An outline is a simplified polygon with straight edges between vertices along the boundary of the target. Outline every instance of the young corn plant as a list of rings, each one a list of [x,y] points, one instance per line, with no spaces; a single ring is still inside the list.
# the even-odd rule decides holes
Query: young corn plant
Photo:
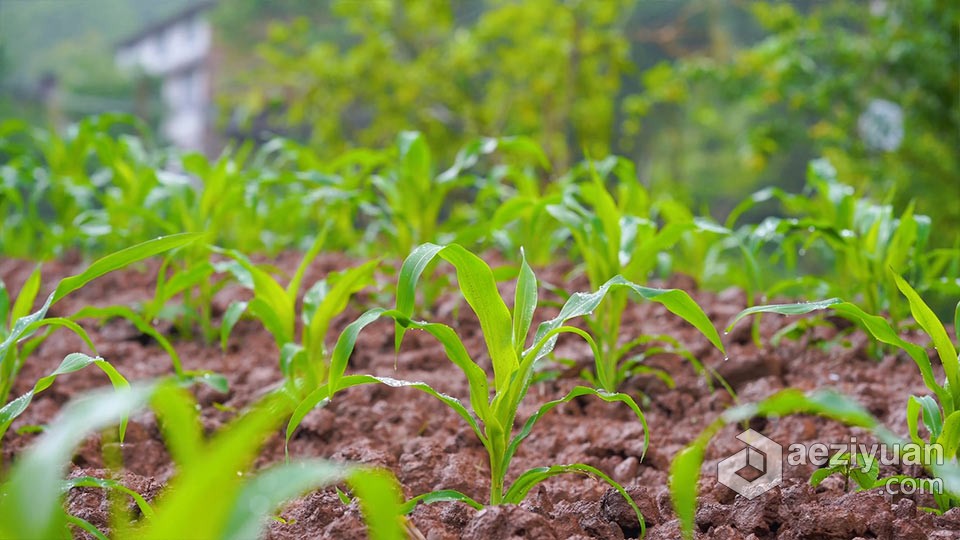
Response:
[[[434,176],[432,159],[429,147],[422,134],[415,132],[403,132],[398,136],[397,143],[399,157],[396,168],[390,168],[372,178],[372,186],[378,194],[377,203],[364,205],[364,211],[373,219],[368,234],[370,239],[383,234],[396,254],[408,253],[416,243],[435,239],[440,223],[440,215],[448,194],[463,182],[457,174]]]
[[[637,514],[643,528],[643,517],[622,487],[596,468],[583,464],[559,465],[535,468],[524,472],[509,486],[504,484],[513,456],[541,417],[556,406],[580,396],[594,396],[608,402],[623,402],[633,411],[647,432],[646,419],[634,399],[625,394],[578,385],[562,398],[544,403],[516,430],[517,412],[533,381],[538,363],[551,353],[560,334],[575,334],[586,341],[595,357],[601,355],[598,346],[591,334],[567,322],[593,312],[611,290],[628,289],[644,298],[693,310],[695,305],[684,293],[641,287],[618,276],[604,284],[595,293],[577,293],[570,296],[557,317],[541,324],[530,341],[529,332],[538,302],[537,280],[531,267],[522,259],[512,311],[498,293],[493,271],[483,260],[459,245],[422,244],[410,254],[401,266],[394,309],[375,308],[366,312],[343,331],[334,350],[328,383],[306,398],[296,409],[287,427],[288,441],[305,415],[314,407],[328,402],[339,390],[363,384],[380,383],[393,387],[409,387],[429,394],[448,406],[470,426],[488,452],[491,486],[486,503],[492,505],[520,503],[535,485],[555,475],[566,473],[585,473],[598,477],[620,492]],[[382,317],[393,319],[396,325],[396,346],[398,351],[407,330],[416,329],[432,334],[443,346],[447,356],[465,375],[469,388],[469,406],[423,383],[362,375],[343,375],[360,331]],[[456,270],[460,291],[478,319],[493,369],[492,377],[477,364],[453,329],[445,324],[413,320],[418,281],[428,264],[438,257],[450,263]],[[444,490],[420,495],[409,501],[406,507],[409,511],[419,502],[458,500],[478,508],[484,506],[468,495],[455,491]]]
[[[237,302],[228,307],[221,328],[221,346],[225,348],[232,328],[246,311],[258,319],[271,334],[280,352],[280,368],[290,386],[309,393],[328,380],[330,356],[325,344],[325,339],[333,318],[343,312],[352,296],[373,283],[378,259],[344,271],[334,273],[313,285],[304,295],[300,316],[301,328],[299,341],[297,337],[297,300],[304,274],[323,246],[324,235],[320,235],[303,258],[294,275],[285,288],[264,269],[252,263],[245,255],[233,250],[221,250],[238,264],[229,267],[240,283],[253,291],[254,297],[250,302]]]
[[[589,181],[570,184],[561,204],[547,206],[547,211],[569,231],[586,266],[585,270],[592,288],[599,290],[619,280],[626,282],[645,282],[657,265],[659,255],[679,241],[683,234],[695,228],[695,223],[671,223],[661,228],[652,220],[644,216],[650,215],[650,201],[645,189],[637,182],[631,165],[623,160],[607,160],[599,162],[600,172],[589,162]],[[590,378],[592,383],[608,391],[614,391],[642,365],[624,359],[631,350],[655,336],[640,337],[625,344],[620,343],[622,318],[632,291],[647,299],[655,300],[697,328],[720,350],[724,349],[717,332],[704,313],[685,292],[677,290],[660,290],[655,294],[650,294],[654,289],[627,287],[618,287],[611,291],[606,301],[587,314],[586,321],[597,338],[600,353],[597,358],[596,371]],[[615,169],[621,179],[616,197],[605,186],[603,177]],[[700,373],[706,372],[703,365],[690,355],[685,355]]]
[[[87,308],[70,317],[46,317],[50,308],[65,297],[100,276],[147,258],[190,243],[198,239],[197,234],[185,233],[151,240],[106,256],[94,262],[82,273],[62,279],[38,310],[30,312],[41,286],[39,269],[30,275],[11,308],[6,287],[0,286],[0,319],[3,323],[0,335],[3,339],[0,343],[0,402],[5,404],[0,410],[0,437],[14,419],[24,411],[35,395],[49,387],[59,375],[95,365],[106,373],[116,387],[126,386],[124,378],[104,359],[80,354],[68,356],[54,372],[38,380],[31,390],[14,400],[7,402],[17,376],[32,352],[49,336],[52,329],[64,328],[77,334],[96,355],[96,348],[87,334],[74,320],[99,314],[97,308]],[[141,321],[142,330],[149,327]],[[175,367],[179,366],[174,352]]]
[[[490,245],[507,256],[517,256],[523,246],[528,263],[535,268],[548,265],[566,236],[555,225],[554,221],[546,210],[546,205],[559,203],[560,199],[556,183],[541,184],[539,170],[550,171],[549,161],[537,141],[525,137],[512,136],[496,138],[482,138],[467,145],[458,153],[454,167],[446,175],[473,167],[481,155],[496,153],[504,157],[474,176],[467,189],[476,195],[471,203],[453,205],[449,221],[456,228],[455,242],[469,246]]]
[[[814,489],[830,476],[839,475],[844,478],[844,492],[849,492],[850,483],[851,479],[857,485],[858,491],[871,489],[882,484],[879,478],[879,462],[875,459],[866,460],[862,454],[851,455],[848,451],[832,456],[826,466],[816,470],[811,476],[809,483]]]
[[[930,340],[936,350],[945,375],[942,383],[937,381],[932,364],[924,347],[905,340],[899,335],[898,328],[880,316],[869,314],[856,305],[836,298],[810,303],[756,306],[745,310],[736,317],[730,327],[742,318],[755,313],[777,313],[785,315],[793,315],[828,309],[840,316],[855,322],[877,341],[900,349],[909,355],[916,365],[926,386],[933,395],[909,396],[907,408],[907,423],[911,440],[920,446],[939,445],[943,450],[945,460],[956,460],[960,447],[960,359],[957,348],[950,339],[942,323],[913,287],[899,275],[890,270],[890,278],[907,301],[913,318]],[[956,491],[951,494],[941,494],[934,497],[941,511],[960,505]],[[921,437],[919,427],[921,418],[929,436],[925,442]],[[960,323],[960,302],[955,311],[955,326]]]
[[[263,535],[270,515],[285,502],[310,490],[347,482],[359,499],[371,539],[398,540],[404,537],[400,515],[401,491],[392,475],[386,471],[313,459],[282,464],[249,474],[258,450],[296,402],[283,391],[271,393],[206,440],[199,420],[197,404],[179,382],[162,380],[108,392],[99,392],[71,402],[29,451],[24,453],[0,485],[0,538],[72,538],[75,527],[97,538],[107,538],[92,523],[64,511],[64,493],[73,487],[101,487],[132,498],[144,516],[136,523],[129,522],[129,516],[115,516],[112,537],[154,539],[179,538],[255,538]],[[87,436],[115,424],[147,406],[156,413],[166,442],[178,470],[168,487],[151,503],[114,479],[88,477],[66,480],[62,476],[73,451]]]
[[[70,248],[108,252],[162,233],[142,203],[143,196],[156,181],[156,171],[160,166],[159,154],[148,152],[149,136],[144,124],[132,116],[124,114],[105,114],[88,117],[67,129],[63,135],[31,127],[19,122],[5,122],[0,128],[0,162],[4,163],[0,176],[1,208],[4,216],[0,242],[0,251],[12,255],[42,259],[60,255]]]
[[[780,417],[793,414],[811,414],[831,419],[849,426],[868,429],[881,443],[897,449],[906,442],[891,432],[859,404],[847,397],[830,390],[821,390],[810,393],[804,393],[795,389],[786,389],[758,403],[743,404],[730,408],[711,424],[690,444],[675,456],[670,466],[669,485],[674,508],[680,520],[683,538],[693,540],[697,502],[698,482],[707,447],[710,441],[724,426],[743,422],[755,417]],[[960,468],[954,460],[941,463],[924,463],[925,468],[935,477],[943,480],[944,490],[943,497],[954,498],[960,493]]]
[[[255,154],[250,164],[253,170],[247,174],[244,208],[256,218],[262,243],[268,254],[273,254],[296,245],[306,251],[313,239],[310,231],[329,230],[325,243],[326,249],[348,251],[363,245],[360,208],[370,204],[373,199],[369,183],[370,176],[387,162],[387,152],[368,149],[347,150],[331,161],[322,160],[312,148],[287,139],[275,138],[263,145]]]
[[[140,304],[138,311],[143,319],[149,321],[166,320],[171,322],[179,335],[188,339],[193,333],[193,328],[198,327],[207,342],[211,342],[214,329],[209,301],[214,294],[227,284],[227,280],[217,280],[215,276],[217,272],[216,266],[208,260],[195,260],[188,263],[185,254],[169,254],[158,269],[153,298]]]
[[[517,154],[536,154],[539,150],[529,139],[518,137],[497,139],[491,138],[479,138],[467,144],[457,153],[453,165],[439,173],[435,173],[433,158],[425,138],[419,132],[403,132],[398,136],[396,165],[385,167],[371,178],[372,194],[361,204],[363,212],[370,220],[366,236],[367,243],[382,244],[385,239],[391,253],[400,256],[408,254],[414,246],[422,242],[460,240],[472,243],[489,234],[488,214],[476,209],[485,207],[489,199],[490,182],[467,173],[476,166],[480,158],[499,150]],[[470,203],[462,199],[471,198]]]
[[[766,243],[776,246],[768,263],[799,275],[773,282],[766,280],[760,286],[768,297],[797,289],[803,282],[818,281],[827,296],[845,296],[861,305],[869,314],[888,311],[895,326],[905,318],[909,310],[897,292],[897,286],[887,269],[908,278],[922,294],[934,291],[942,298],[952,298],[960,294],[960,248],[930,249],[932,223],[929,217],[915,213],[912,203],[898,217],[890,204],[880,204],[856,195],[855,190],[838,179],[836,169],[825,159],[811,161],[808,167],[806,188],[802,194],[792,194],[777,188],[768,188],[756,193],[738,205],[729,215],[726,226],[732,230],[741,216],[758,205],[774,199],[779,202],[788,218],[768,218],[760,224],[746,229],[749,234],[764,238]],[[945,236],[947,244],[958,245],[960,238]],[[782,271],[767,274],[782,275]]]

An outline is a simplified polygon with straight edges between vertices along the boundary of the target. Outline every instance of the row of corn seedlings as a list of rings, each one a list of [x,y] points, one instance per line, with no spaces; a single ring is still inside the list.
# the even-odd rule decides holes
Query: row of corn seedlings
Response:
[[[250,504],[246,490],[269,490],[269,501],[256,499],[259,517],[271,511],[284,500],[316,486],[348,480],[359,497],[387,497],[373,515],[366,501],[371,532],[388,537],[403,528],[399,516],[421,502],[458,500],[475,507],[521,502],[537,483],[561,473],[587,473],[602,479],[627,498],[642,525],[644,519],[623,488],[602,471],[585,464],[562,464],[523,471],[510,486],[505,484],[512,458],[542,416],[558,405],[586,395],[628,406],[647,431],[646,417],[633,397],[601,384],[622,369],[622,354],[610,355],[603,342],[619,339],[592,319],[602,306],[633,299],[655,301],[699,330],[721,353],[725,350],[715,326],[684,290],[643,287],[618,273],[591,291],[570,294],[557,316],[540,324],[531,338],[530,331],[539,300],[536,275],[522,255],[511,309],[499,294],[494,270],[478,256],[459,245],[420,244],[405,260],[399,272],[393,308],[371,308],[343,330],[331,351],[324,346],[331,319],[344,310],[351,296],[374,282],[375,260],[327,277],[306,290],[298,318],[297,299],[305,270],[320,248],[311,248],[286,287],[240,252],[209,247],[230,257],[224,268],[253,291],[253,299],[229,308],[221,337],[228,340],[230,327],[245,311],[262,322],[278,344],[283,384],[220,433],[207,440],[200,434],[196,410],[184,388],[200,382],[223,389],[224,379],[209,372],[184,372],[172,345],[130,308],[85,308],[70,317],[46,317],[49,307],[97,277],[169,250],[185,248],[203,239],[201,235],[183,234],[153,240],[104,257],[78,275],[62,279],[38,311],[30,312],[40,286],[39,272],[32,273],[12,305],[4,300],[4,316],[11,324],[0,347],[6,393],[34,349],[58,327],[78,334],[95,354],[74,353],[66,357],[60,367],[0,410],[0,424],[4,431],[57,376],[94,365],[108,373],[115,391],[80,401],[52,423],[33,451],[16,463],[3,484],[0,511],[5,513],[5,534],[14,537],[59,532],[66,522],[97,534],[78,517],[65,515],[59,502],[65,489],[76,486],[97,486],[129,494],[139,503],[145,521],[116,531],[116,536],[155,531],[158,537],[173,536],[215,486],[222,499],[203,537],[231,536],[236,530],[255,531],[263,524],[235,505]],[[367,383],[423,391],[447,405],[468,424],[488,452],[491,493],[481,501],[451,489],[425,493],[403,502],[396,487],[384,472],[320,462],[289,463],[240,482],[235,475],[249,466],[259,444],[285,419],[288,441],[308,411],[331,402],[341,390]],[[909,433],[913,442],[945,445],[952,460],[960,446],[960,413],[956,412],[959,360],[942,324],[903,277],[890,275],[907,300],[914,318],[936,345],[947,379],[941,384],[935,380],[933,367],[923,347],[904,341],[889,320],[869,314],[855,304],[835,299],[814,303],[756,306],[744,310],[736,320],[755,313],[797,314],[826,309],[856,322],[878,340],[906,351],[914,360],[933,396],[911,397],[908,412]],[[152,506],[111,479],[62,480],[63,465],[84,434],[119,423],[118,438],[123,439],[127,414],[149,405],[158,416],[179,473],[169,490]],[[466,404],[424,383],[346,372],[361,329],[384,316],[395,321],[398,350],[406,331],[417,328],[434,336],[468,382],[470,401]],[[829,393],[804,394],[789,390],[768,400],[730,409],[674,460],[672,483],[678,512],[689,528],[696,495],[691,490],[710,436],[724,424],[757,415],[814,412],[874,430],[889,440],[892,435],[848,399]],[[95,346],[76,319],[120,316],[154,336],[170,354],[172,375],[165,380],[131,385],[111,364],[96,355]],[[454,266],[460,292],[479,320],[493,372],[485,373],[451,326],[415,319],[417,290],[425,269],[437,258]],[[517,413],[539,369],[561,334],[574,334],[589,344],[596,370],[563,398],[537,404],[535,413],[519,424]],[[940,511],[956,505],[960,478],[951,465],[930,464],[931,472],[949,480],[948,492],[936,500]],[[569,323],[577,318],[586,318],[588,331]],[[917,420],[921,417],[929,437],[922,441]],[[45,477],[43,490],[27,482]],[[299,477],[293,488],[281,478]],[[368,482],[380,487],[365,492]]]

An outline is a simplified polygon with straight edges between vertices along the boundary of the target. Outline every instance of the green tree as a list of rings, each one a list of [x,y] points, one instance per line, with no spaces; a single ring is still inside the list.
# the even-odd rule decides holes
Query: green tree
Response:
[[[311,140],[332,153],[352,144],[384,146],[394,139],[398,131],[412,127],[424,132],[441,156],[448,157],[476,135],[501,134],[528,135],[540,141],[555,164],[565,166],[584,148],[596,156],[611,152],[618,96],[625,70],[630,69],[629,46],[624,29],[633,2],[573,2],[558,0],[455,2],[444,0],[380,0],[367,2],[335,1],[330,9],[347,33],[339,39],[325,39],[307,19],[272,26],[267,42],[257,49],[262,63],[233,101],[241,104],[247,118],[270,114],[275,122],[306,130]]]
[[[838,168],[838,178],[902,209],[910,199],[918,199],[917,211],[941,218],[944,225],[960,226],[960,109],[958,105],[960,49],[956,24],[960,17],[960,5],[942,0],[922,0],[907,2],[857,2],[803,3],[756,2],[749,9],[767,36],[725,58],[696,56],[653,68],[643,73],[644,92],[627,100],[625,122],[652,124],[647,130],[666,129],[651,136],[642,157],[651,157],[653,182],[685,182],[690,192],[735,199],[743,196],[744,189],[761,183],[800,188],[807,160],[824,155]],[[682,159],[656,161],[655,155],[682,156]],[[944,189],[952,190],[951,198],[943,198]]]

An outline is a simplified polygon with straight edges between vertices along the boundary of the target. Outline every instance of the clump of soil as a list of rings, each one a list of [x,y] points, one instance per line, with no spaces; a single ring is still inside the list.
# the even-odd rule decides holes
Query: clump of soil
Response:
[[[652,376],[634,376],[622,388],[640,401],[651,431],[647,435],[628,407],[581,397],[546,414],[518,451],[507,482],[530,467],[582,462],[601,469],[623,484],[644,514],[648,539],[679,539],[679,525],[669,499],[667,476],[671,459],[734,401],[724,390],[712,389],[691,365],[676,357],[659,354],[646,362],[671,373],[673,387]],[[462,420],[430,397],[413,390],[366,386],[343,391],[329,406],[310,412],[289,444],[291,457],[318,457],[387,467],[396,475],[408,497],[438,489],[456,489],[483,501],[490,490],[485,450]],[[751,502],[716,482],[717,463],[744,447],[735,437],[743,428],[728,425],[709,446],[699,485],[701,496],[696,519],[698,539],[960,538],[960,509],[937,516],[919,509],[933,505],[929,496],[890,496],[879,490],[845,493],[842,479],[830,478],[814,490],[807,482],[815,466],[785,466],[783,484]],[[733,386],[742,402],[757,401],[787,387],[803,389],[833,388],[852,397],[902,436],[906,428],[905,412],[908,395],[927,393],[911,360],[892,353],[879,362],[868,357],[866,337],[855,332],[835,346],[823,345],[838,337],[833,330],[818,328],[813,335],[758,349],[751,341],[747,322],[727,336],[728,361],[697,332],[655,303],[631,305],[622,325],[625,340],[643,333],[673,335],[706,365],[716,369]],[[594,478],[570,475],[553,478],[535,488],[520,506],[491,507],[478,512],[458,502],[418,506],[410,516],[411,528],[427,539],[590,538],[636,538],[641,530],[634,513],[618,493]],[[174,342],[186,369],[208,369],[224,374],[231,384],[225,395],[205,387],[195,388],[206,430],[213,431],[281,380],[276,349],[269,334],[254,321],[240,321],[225,352],[194,339]],[[378,321],[361,334],[350,370],[426,382],[443,392],[465,399],[467,395],[466,379],[445,357],[442,347],[425,333],[409,332],[395,366],[392,324]],[[345,505],[333,490],[318,490],[289,503],[268,527],[269,538],[364,538],[366,534],[357,503]],[[119,479],[151,500],[175,472],[153,416],[147,412],[131,419],[122,451],[126,463]],[[163,351],[122,320],[100,326],[92,321],[84,324],[100,353],[131,380],[171,374],[171,362]],[[69,398],[109,382],[100,372],[88,369],[65,375],[35,400],[4,437],[2,458],[7,464],[37,436],[17,429],[49,422]],[[50,315],[66,315],[85,305],[133,304],[150,298],[156,263],[103,277],[63,300]],[[868,445],[874,441],[867,433],[816,417],[794,416],[776,419],[755,419],[749,426],[779,443],[844,442],[852,436]],[[79,339],[59,331],[34,353],[19,376],[15,390],[18,395],[55,368],[67,353],[87,350]],[[483,366],[487,362],[478,321],[455,293],[442,296],[430,318],[451,325]],[[106,530],[108,504],[99,490],[77,487],[66,498],[69,511]],[[694,290],[690,293],[721,328],[747,303],[742,293],[731,289],[718,295]],[[535,384],[521,409],[521,422],[544,401],[559,398],[578,383],[577,369],[565,369],[558,378]],[[68,474],[107,477],[98,437],[92,437],[76,452]],[[19,261],[0,260],[0,276],[15,291],[33,266]],[[342,257],[326,256],[310,267],[305,284],[353,264]],[[588,367],[588,349],[573,337],[563,337],[556,354]],[[259,468],[284,460],[283,435],[278,432],[264,447],[255,464]],[[538,271],[539,279],[573,290],[587,290],[582,278],[569,283],[562,267]],[[45,284],[83,269],[75,263],[51,263],[44,268]],[[215,300],[214,312],[220,315],[231,300],[247,296],[244,290],[228,286]],[[761,335],[769,336],[793,319],[767,316],[761,320]],[[335,321],[332,338],[363,310],[359,303]],[[299,258],[289,253],[273,263],[291,272]],[[882,468],[881,475],[921,473],[917,470]],[[556,310],[543,309],[540,318],[555,316]],[[687,280],[670,285],[693,287]],[[360,298],[372,303],[374,293]]]

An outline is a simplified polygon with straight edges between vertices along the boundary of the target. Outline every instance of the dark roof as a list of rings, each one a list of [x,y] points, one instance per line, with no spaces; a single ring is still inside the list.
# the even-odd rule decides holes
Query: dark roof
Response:
[[[144,27],[134,34],[116,43],[115,48],[120,49],[131,45],[141,40],[150,35],[158,33],[198,13],[214,7],[218,0],[201,0],[201,1],[191,4],[167,17],[154,22]]]

